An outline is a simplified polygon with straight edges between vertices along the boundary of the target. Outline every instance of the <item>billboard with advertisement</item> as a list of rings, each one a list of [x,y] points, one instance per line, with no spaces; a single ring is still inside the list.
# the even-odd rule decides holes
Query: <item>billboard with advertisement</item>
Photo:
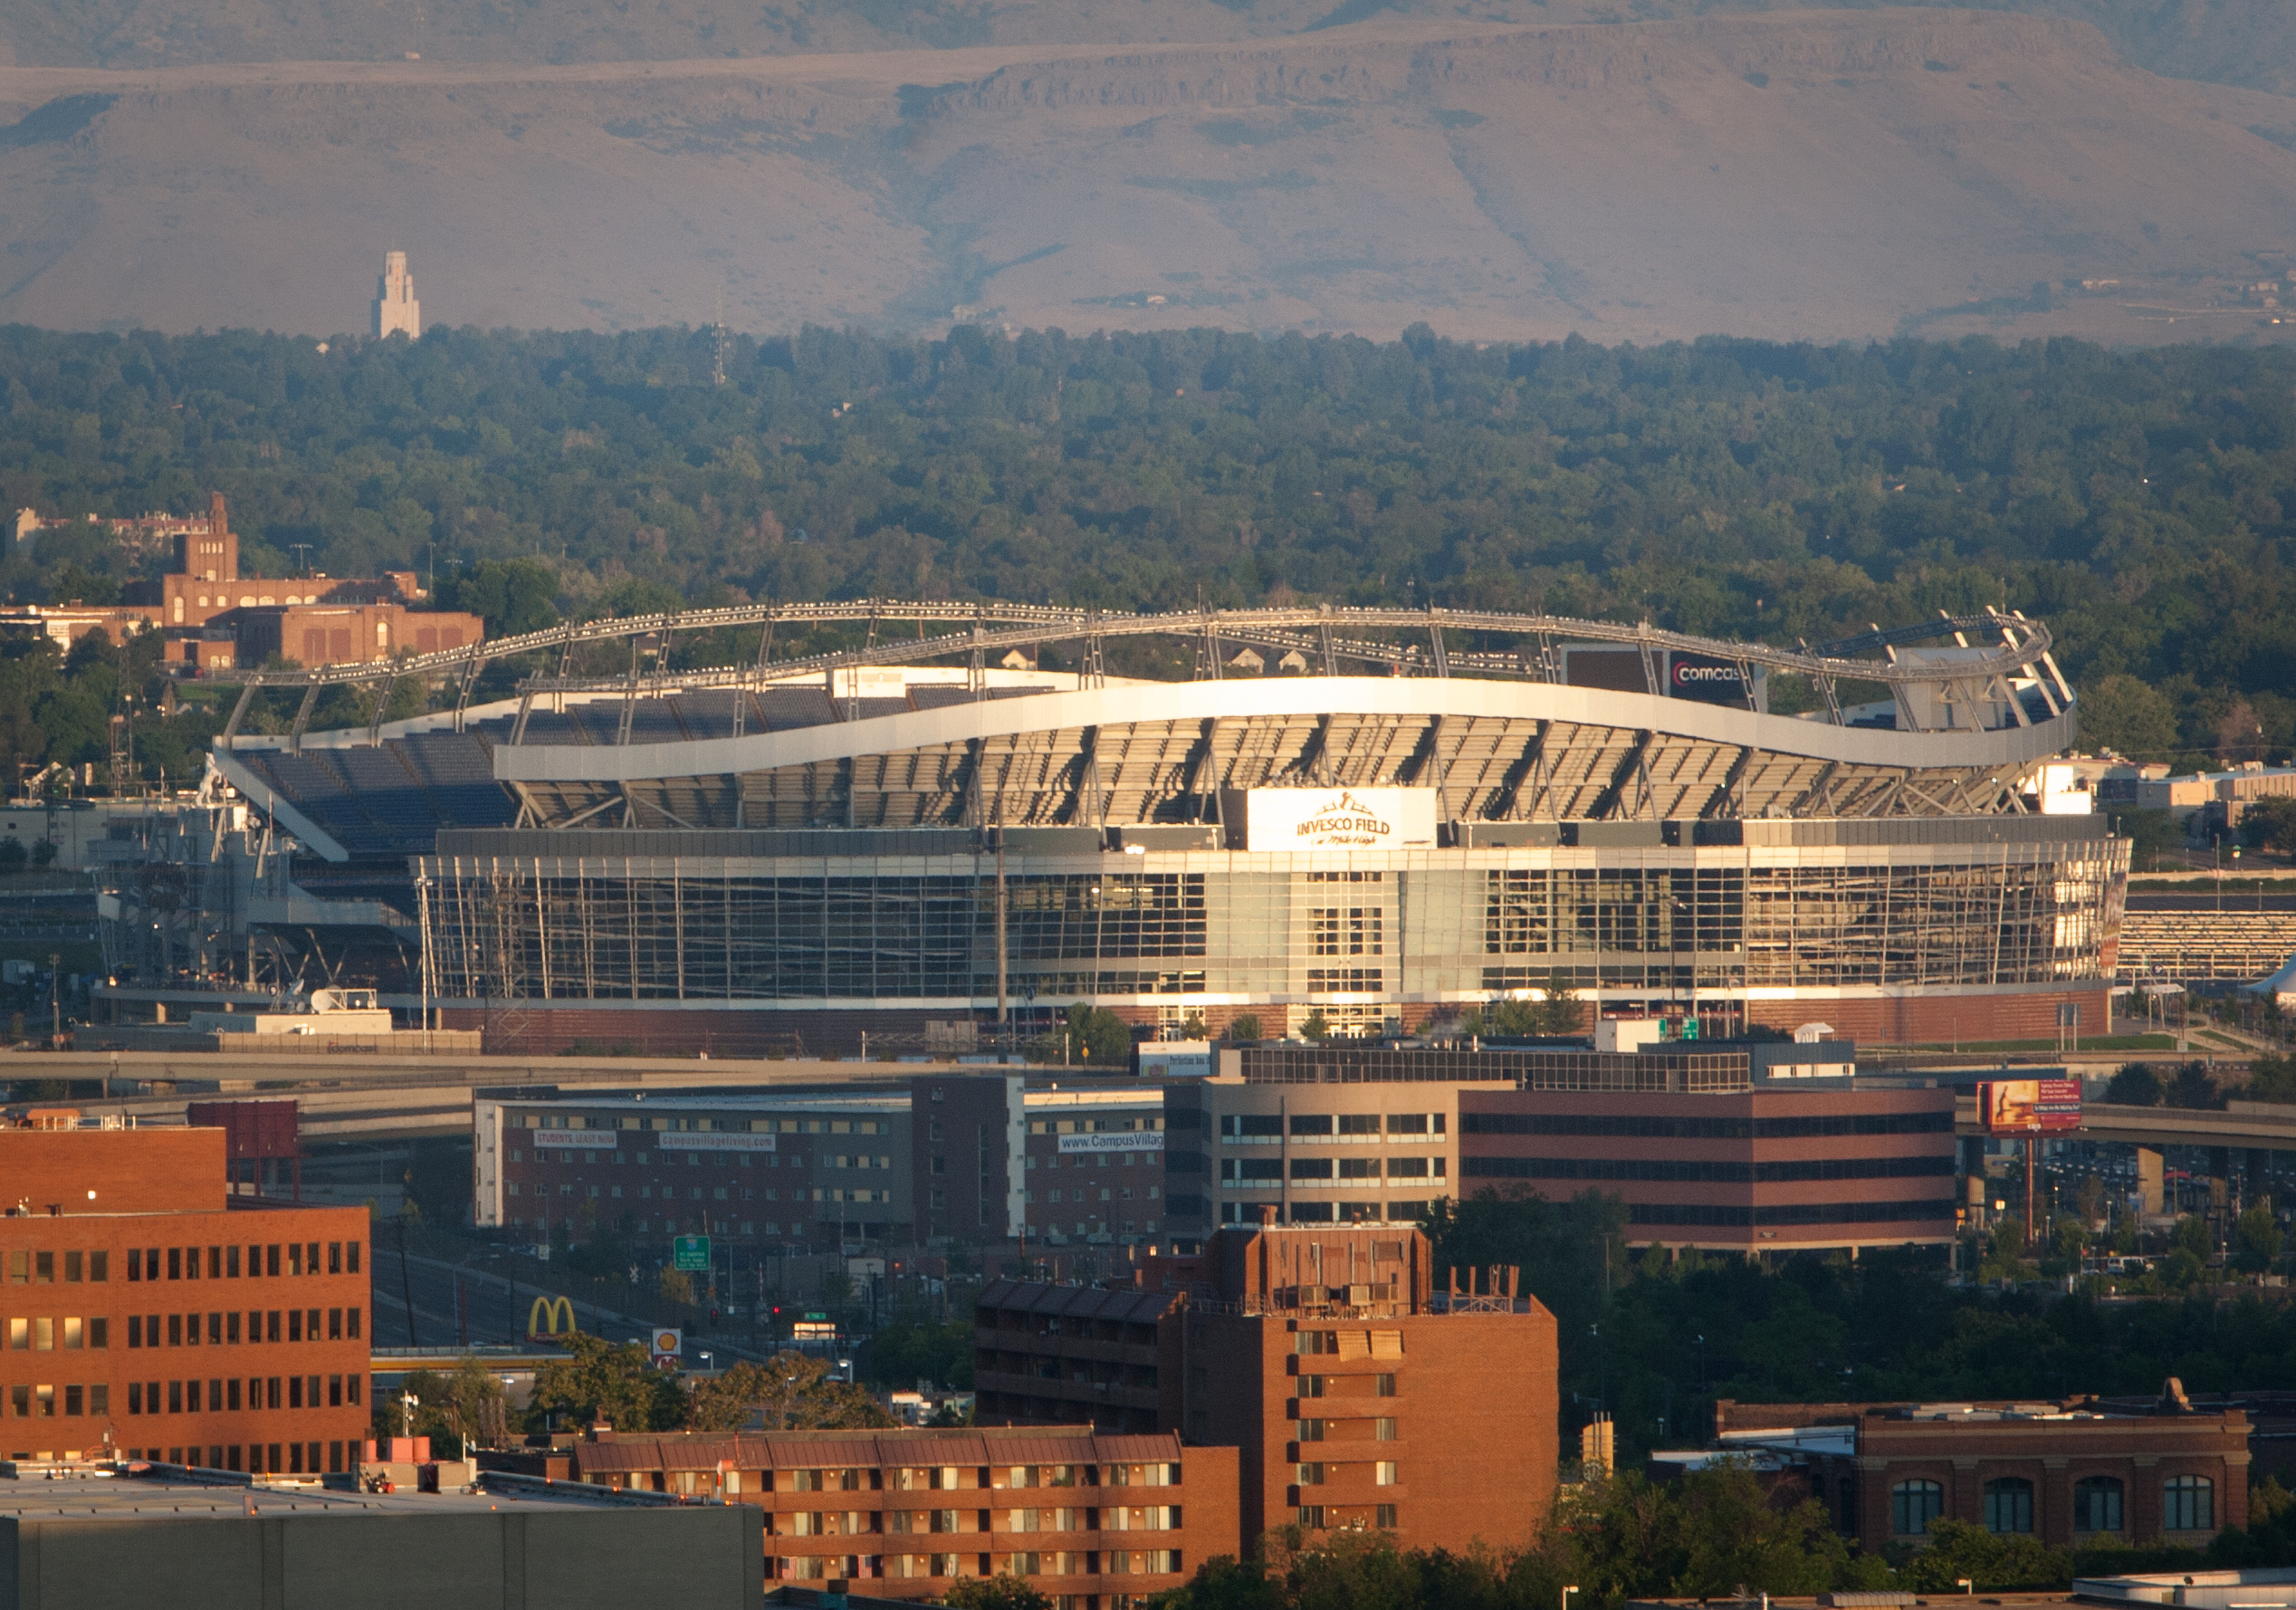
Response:
[[[1229,829],[1229,847],[1254,852],[1425,846],[1436,843],[1436,791],[1431,789],[1386,787],[1252,789],[1222,792],[1221,811]]]
[[[1988,1134],[2001,1136],[2076,1130],[2082,1123],[2082,1087],[2078,1079],[2047,1078],[1982,1082],[1977,1088],[1979,1116]]]
[[[664,1368],[674,1367],[679,1363],[682,1354],[682,1331],[676,1328],[656,1327],[650,1334],[650,1350],[655,1366]]]

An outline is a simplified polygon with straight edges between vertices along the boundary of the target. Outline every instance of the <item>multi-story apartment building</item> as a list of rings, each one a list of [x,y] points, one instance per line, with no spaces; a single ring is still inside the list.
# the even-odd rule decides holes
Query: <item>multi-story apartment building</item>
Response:
[[[1526,1538],[1551,1502],[1555,1484],[1557,1353],[1554,1318],[1535,1300],[1507,1294],[1455,1299],[1438,1293],[1428,1239],[1412,1228],[1223,1225],[1198,1257],[1154,1260],[1138,1292],[1112,1292],[1003,1280],[985,1289],[976,1312],[977,1414],[1017,1424],[1089,1413],[1101,1423],[1137,1424],[1151,1413],[1191,1446],[1237,1443],[1239,1516],[1247,1538],[1279,1525],[1391,1531],[1405,1548],[1501,1546]]]
[[[114,1456],[256,1472],[330,1473],[355,1468],[368,1424],[368,1214],[353,1208],[226,1209],[224,1134],[220,1129],[135,1130],[80,1128],[74,1112],[35,1114],[33,1126],[0,1129],[0,1190],[13,1200],[0,1224],[0,1318],[7,1333],[0,1364],[0,1452],[29,1460]]]
[[[1162,1088],[1132,1080],[1073,1083],[1065,1076],[1028,1088],[1019,1075],[984,1071],[919,1075],[904,1089],[662,1095],[598,1091],[474,1103],[474,1222],[543,1237],[563,1225],[579,1237],[604,1226],[643,1239],[694,1231],[752,1244],[872,1241],[991,1242],[1154,1244],[1165,1230]]]
[[[1018,1431],[936,1430],[618,1433],[600,1430],[571,1450],[574,1479],[607,1487],[731,1500],[765,1509],[765,1579],[898,1600],[938,1599],[959,1579],[1017,1575],[1069,1610],[1125,1610],[1184,1582],[1210,1557],[1239,1554],[1235,1449],[1184,1446],[1175,1434],[1109,1435],[1074,1424]]]
[[[1027,1092],[1024,1203],[1029,1239],[1054,1245],[1075,1242],[1155,1243],[1166,1217],[1163,1090],[1130,1080],[1112,1085],[1076,1087],[1064,1080]]]
[[[579,1241],[600,1230],[620,1228],[638,1237],[698,1233],[744,1241],[801,1241],[905,1238],[915,1221],[910,1096],[905,1093],[648,1097],[588,1093],[545,1100],[481,1100],[474,1102],[474,1222],[545,1239],[563,1225]]]

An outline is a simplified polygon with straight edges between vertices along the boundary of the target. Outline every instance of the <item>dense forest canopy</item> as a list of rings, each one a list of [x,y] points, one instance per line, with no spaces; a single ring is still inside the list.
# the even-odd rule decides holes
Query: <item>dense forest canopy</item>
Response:
[[[1716,339],[1651,348],[1452,343],[1417,325],[1398,342],[1193,331],[1090,337],[959,327],[940,341],[808,328],[790,339],[732,339],[718,385],[714,332],[672,328],[617,336],[435,330],[417,343],[335,342],[241,332],[177,338],[0,330],[0,506],[72,515],[198,508],[212,486],[228,494],[248,565],[284,573],[295,543],[334,575],[409,567],[451,581],[465,566],[528,557],[550,569],[557,609],[583,613],[731,598],[990,597],[1134,608],[1307,599],[1546,609],[1785,643],[1993,603],[2046,618],[2084,695],[2090,738],[2179,765],[2288,753],[2296,736],[2296,614],[2286,575],[2296,498],[2296,351],[2195,347],[2116,353],[2074,341],[1780,345]],[[17,599],[95,595],[117,581],[118,557],[66,532],[0,565],[0,586]],[[501,599],[500,565],[464,585]]]

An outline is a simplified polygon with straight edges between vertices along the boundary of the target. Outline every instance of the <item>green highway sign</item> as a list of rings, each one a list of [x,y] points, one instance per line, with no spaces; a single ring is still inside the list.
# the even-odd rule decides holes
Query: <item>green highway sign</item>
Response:
[[[712,1267],[710,1239],[706,1236],[685,1235],[674,1238],[674,1268],[681,1271],[708,1271]]]

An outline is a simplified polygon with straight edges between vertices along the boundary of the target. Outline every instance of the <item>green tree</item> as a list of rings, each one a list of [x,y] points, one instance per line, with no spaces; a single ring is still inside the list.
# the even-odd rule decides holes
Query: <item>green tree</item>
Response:
[[[2148,761],[2169,758],[2179,748],[2176,706],[2168,697],[2134,676],[2114,674],[2096,678],[2080,690],[2081,725],[2083,741],[2128,757]]]
[[[1257,1013],[1247,1012],[1239,1014],[1230,1021],[1225,1032],[1225,1038],[1239,1042],[1256,1042],[1262,1039],[1263,1033],[1261,1020]]]
[[[2149,1065],[2141,1062],[2124,1065],[2108,1082],[2105,1099],[2109,1104],[2142,1107],[2157,1107],[2162,1103],[2163,1090],[2159,1078]]]
[[[734,1431],[757,1420],[770,1430],[888,1427],[897,1423],[863,1386],[833,1379],[828,1362],[785,1349],[761,1364],[744,1361],[696,1386],[692,1394],[689,1423],[698,1431]]]
[[[1312,1011],[1298,1027],[1301,1037],[1321,1044],[1331,1037],[1333,1030],[1320,1010]]]
[[[2245,1210],[2236,1222],[2232,1241],[2233,1263],[2244,1272],[2262,1273],[2271,1269],[2280,1256],[2285,1237],[2269,1203],[2260,1203]]]
[[[2184,1063],[2164,1088],[2163,1099],[2169,1107],[2194,1110],[2207,1110],[2224,1107],[2225,1099],[2205,1062],[2194,1060]]]
[[[1899,1579],[1909,1591],[1936,1595],[1953,1594],[1963,1578],[1972,1582],[1976,1592],[2060,1588],[2069,1586],[2071,1576],[2070,1556],[2065,1551],[2049,1548],[2031,1534],[1995,1533],[1966,1521],[1940,1519],[1930,1521],[1927,1547],[1911,1554],[1899,1568]]]
[[[603,1423],[621,1431],[675,1430],[686,1421],[686,1395],[674,1373],[655,1368],[646,1351],[635,1344],[616,1345],[588,1334],[574,1333],[558,1338],[568,1356],[546,1361],[537,1370],[527,1418],[536,1430],[555,1421],[562,1428],[578,1429]]]
[[[1078,1060],[1105,1064],[1121,1064],[1130,1060],[1134,1042],[1130,1026],[1113,1011],[1079,1002],[1071,1005],[1067,1014],[1070,1045]]]
[[[406,1375],[400,1391],[419,1400],[412,1417],[415,1435],[431,1437],[434,1452],[442,1457],[464,1458],[471,1449],[499,1436],[504,1426],[504,1394],[499,1375],[476,1358],[465,1358],[451,1372],[416,1370]],[[378,1407],[397,1423],[399,1396],[393,1394],[378,1402]]]
[[[2284,855],[2296,855],[2296,796],[2270,796],[2248,802],[2243,811],[2240,825],[2241,839],[2250,847]]]
[[[1026,1578],[1013,1574],[990,1576],[961,1578],[953,1583],[942,1601],[954,1610],[1052,1610],[1053,1600],[1030,1584]]]
[[[517,636],[547,628],[558,623],[558,579],[550,570],[528,559],[489,560],[469,566],[437,583],[436,597],[440,609],[481,616],[489,637]]]

